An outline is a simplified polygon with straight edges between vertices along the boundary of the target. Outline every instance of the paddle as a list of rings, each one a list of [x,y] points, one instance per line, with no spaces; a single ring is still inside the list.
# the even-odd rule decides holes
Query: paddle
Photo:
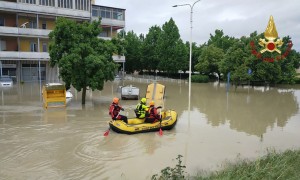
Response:
[[[160,126],[159,135],[162,136],[163,134],[163,132],[161,126],[161,121],[163,120],[160,120]]]
[[[105,131],[104,135],[105,137],[109,135],[110,129],[111,129],[109,125],[109,127],[107,131]],[[115,117],[118,117],[120,113],[120,111],[117,116]]]
[[[162,119],[161,110],[162,107],[161,106],[157,107],[160,109],[160,126],[159,135],[162,136],[163,134],[163,132],[161,126]]]
[[[105,137],[108,136],[110,131],[110,126],[107,131],[105,131],[104,135]]]

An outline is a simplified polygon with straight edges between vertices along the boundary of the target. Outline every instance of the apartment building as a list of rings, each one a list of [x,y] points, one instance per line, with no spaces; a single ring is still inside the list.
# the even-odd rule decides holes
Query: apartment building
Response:
[[[16,82],[33,82],[35,81],[58,82],[58,67],[51,68],[49,64],[49,40],[48,35],[55,26],[55,20],[59,17],[66,17],[80,22],[85,21],[90,21],[102,16],[102,21],[101,25],[103,30],[99,36],[100,38],[109,39],[116,35],[118,30],[125,28],[125,9],[101,6],[94,4],[94,0],[9,0],[0,0],[0,75],[8,75],[13,77]],[[112,58],[119,63],[123,63],[124,68],[125,57],[116,55]]]

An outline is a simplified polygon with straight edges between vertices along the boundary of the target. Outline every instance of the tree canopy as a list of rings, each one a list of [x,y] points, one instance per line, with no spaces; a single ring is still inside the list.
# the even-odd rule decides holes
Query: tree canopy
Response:
[[[162,74],[169,76],[169,74],[177,74],[181,71],[186,73],[189,68],[189,52],[190,42],[183,42],[180,36],[178,28],[175,22],[172,18],[161,26],[156,25],[151,27],[146,35],[142,34],[138,35],[131,31],[126,33],[124,29],[114,38],[110,41],[106,41],[96,37],[101,33],[100,21],[77,23],[74,21],[58,18],[56,27],[50,34],[50,64],[53,66],[57,64],[60,70],[60,75],[67,87],[74,86],[77,91],[83,90],[83,105],[84,103],[86,87],[90,87],[93,90],[97,89],[102,91],[104,82],[114,78],[114,73],[117,67],[112,58],[112,54],[124,54],[126,58],[125,65],[125,71],[132,73],[135,71],[152,73],[158,71]],[[233,83],[238,84],[244,81],[262,81],[272,83],[295,83],[296,71],[300,64],[300,54],[287,45],[292,39],[288,36],[282,38],[284,46],[279,48],[283,54],[279,55],[275,52],[258,53],[261,48],[258,43],[260,38],[264,38],[263,33],[259,34],[256,32],[251,33],[248,37],[234,38],[224,34],[223,30],[216,29],[214,34],[210,34],[208,41],[199,45],[192,43],[192,72],[196,71],[201,74],[208,75],[218,74],[219,80],[225,80],[228,73],[230,72],[230,78]],[[275,61],[267,62],[268,58]]]
[[[68,89],[71,85],[78,91],[82,91],[82,104],[85,104],[86,89],[88,87],[94,90],[102,90],[105,81],[112,80],[114,79],[114,74],[117,67],[112,58],[113,53],[118,51],[117,46],[112,43],[112,41],[106,41],[97,37],[101,31],[100,25],[101,21],[85,22],[81,23],[69,19],[61,18],[57,18],[55,28],[49,35],[50,43],[49,48],[50,60],[50,64],[53,68],[56,64],[59,68],[59,74]]]
[[[139,38],[133,31],[129,31],[131,32],[128,32],[125,38],[126,44],[126,51],[125,55],[126,59],[126,71],[130,73],[132,73],[136,70],[140,71],[141,70],[143,69],[143,66],[141,66],[141,61],[142,49],[141,51],[142,43],[143,43],[141,38]]]
[[[160,56],[160,51],[161,53],[159,46],[160,40],[162,33],[162,29],[158,26],[151,26],[148,33],[146,36],[144,42],[143,40],[142,53],[142,57],[141,62],[144,68],[145,69],[149,71],[154,71],[158,69],[159,69],[158,65],[161,59]]]
[[[188,63],[188,52],[185,45],[184,44],[180,38],[180,36],[178,28],[173,19],[172,18],[162,26],[162,31],[159,43],[158,42],[158,47],[160,51],[160,61],[158,65],[160,69],[161,70],[166,72],[167,74],[172,73],[178,73],[178,71],[183,69]]]
[[[283,54],[279,55],[275,52],[267,52],[254,55],[252,51],[259,52],[261,48],[258,43],[260,38],[264,38],[263,33],[259,34],[255,31],[248,36],[244,36],[240,38],[235,38],[224,34],[223,30],[216,29],[214,34],[210,34],[208,41],[197,46],[193,41],[192,46],[192,72],[196,71],[205,75],[218,75],[219,80],[223,80],[227,79],[227,75],[230,71],[231,75],[230,78],[232,83],[238,84],[245,81],[261,81],[275,84],[278,83],[295,83],[296,71],[300,64],[300,53],[292,49],[288,49],[288,45],[291,40],[289,36],[282,38],[284,46],[280,48]],[[189,50],[190,42],[183,43],[180,37],[179,31],[172,17],[169,21],[164,23],[161,27],[156,25],[151,27],[146,35],[141,34],[138,39],[132,30],[131,34],[135,36],[126,38],[128,41],[126,48],[126,70],[130,72],[147,70],[150,73],[157,70],[166,75],[179,73],[180,70],[186,73],[189,68]],[[275,61],[268,62],[268,58]],[[253,46],[257,49],[253,50]]]

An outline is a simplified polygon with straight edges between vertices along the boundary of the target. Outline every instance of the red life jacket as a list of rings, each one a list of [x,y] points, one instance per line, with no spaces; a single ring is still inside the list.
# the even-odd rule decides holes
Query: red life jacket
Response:
[[[122,107],[117,104],[113,103],[110,105],[109,111],[109,115],[113,118],[115,117],[116,119]]]
[[[157,108],[153,106],[150,106],[149,111],[148,109],[149,115],[150,118],[154,118],[159,119],[159,115],[157,113]]]

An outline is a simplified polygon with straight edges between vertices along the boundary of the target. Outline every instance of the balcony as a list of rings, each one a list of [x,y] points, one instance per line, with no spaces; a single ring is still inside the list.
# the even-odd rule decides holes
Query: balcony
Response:
[[[26,52],[8,51],[0,51],[0,60],[32,60],[49,61],[50,59],[50,57],[48,52]],[[115,62],[125,62],[125,56],[113,55],[112,57]]]
[[[125,27],[125,21],[123,20],[112,19],[106,18],[102,18],[101,21],[101,25],[104,26],[112,26],[119,27],[121,29]],[[98,17],[92,17],[92,20],[98,20]]]
[[[35,37],[48,37],[48,35],[51,31],[52,30],[38,29],[24,28],[12,27],[0,26],[0,35],[7,36],[18,36]]]
[[[36,60],[45,61],[49,61],[50,57],[48,52],[26,52],[8,51],[0,51],[0,60]]]
[[[28,4],[18,3],[12,2],[0,1],[0,10],[1,10],[13,12],[35,13],[48,15],[59,16],[69,17],[83,19],[90,19],[90,12],[88,11],[77,10],[73,9],[69,9],[53,7],[36,5],[32,4]]]

